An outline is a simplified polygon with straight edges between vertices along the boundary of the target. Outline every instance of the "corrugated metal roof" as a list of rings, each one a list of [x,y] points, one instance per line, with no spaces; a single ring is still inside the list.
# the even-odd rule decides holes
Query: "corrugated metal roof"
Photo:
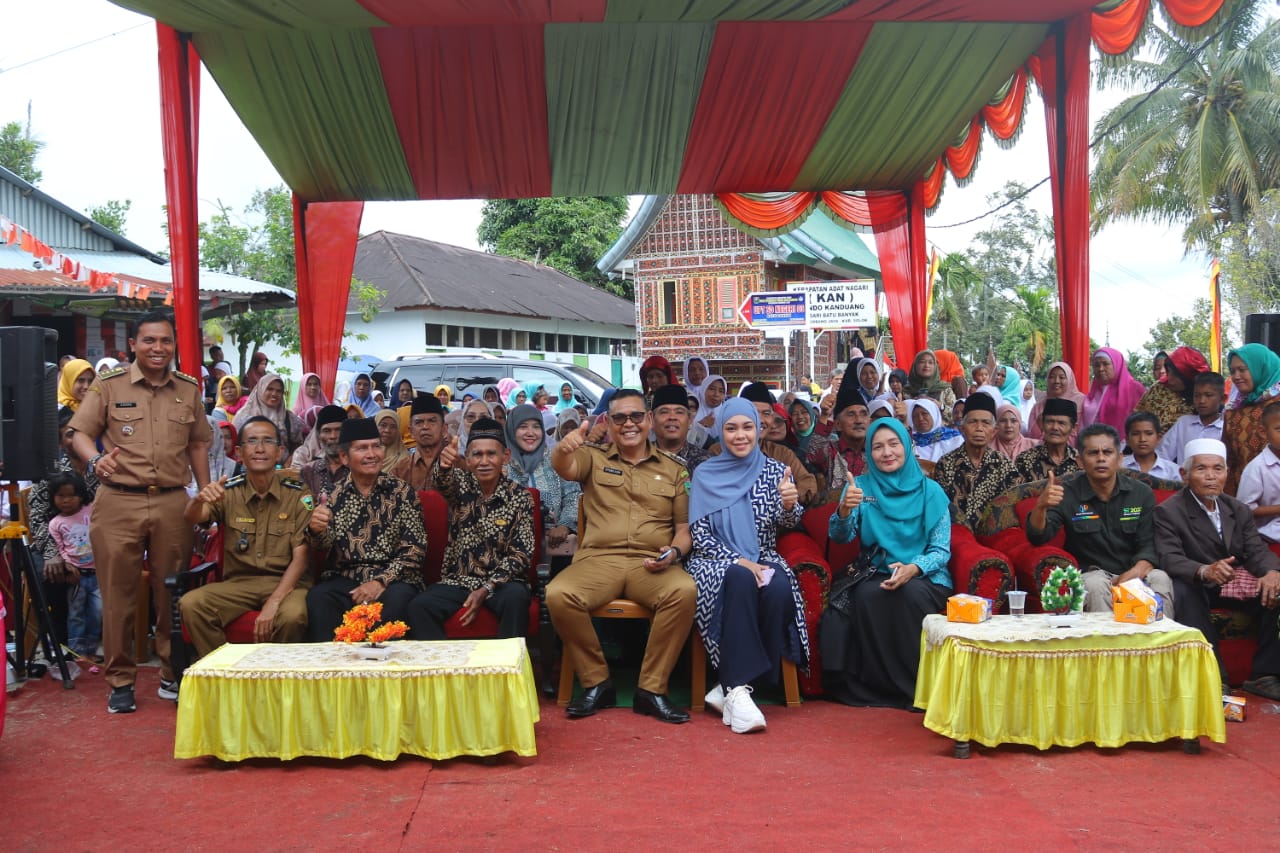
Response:
[[[355,277],[372,284],[386,293],[382,309],[440,308],[528,317],[560,319],[636,327],[635,304],[546,266],[390,232],[379,231],[359,239],[354,272]]]

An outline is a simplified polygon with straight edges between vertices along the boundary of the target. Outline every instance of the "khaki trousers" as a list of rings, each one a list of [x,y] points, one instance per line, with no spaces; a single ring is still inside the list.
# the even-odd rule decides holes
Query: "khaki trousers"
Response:
[[[1118,575],[1099,569],[1084,571],[1081,576],[1084,590],[1084,612],[1111,612],[1113,608],[1111,588]],[[1165,571],[1153,568],[1146,577],[1145,581],[1152,591],[1163,599],[1164,615],[1167,619],[1174,619],[1174,596],[1172,579]]]
[[[673,566],[660,573],[650,573],[641,565],[645,556],[625,557],[602,555],[576,559],[549,584],[546,591],[546,600],[555,629],[565,645],[581,684],[587,689],[609,678],[609,670],[589,613],[619,596],[634,601],[653,611],[653,619],[638,682],[640,688],[656,694],[666,694],[669,677],[692,627],[697,595],[695,582],[681,567]]]
[[[136,672],[132,643],[135,619],[148,619],[148,613],[136,613],[137,590],[143,569],[144,551],[150,571],[151,598],[156,614],[155,650],[161,661],[161,677],[166,680],[174,679],[170,659],[171,603],[163,579],[189,566],[193,529],[182,517],[188,499],[184,488],[156,494],[138,494],[119,491],[104,484],[97,492],[91,517],[90,539],[100,583],[106,680],[112,688],[134,684]]]
[[[247,612],[259,610],[279,585],[280,577],[267,575],[232,576],[224,581],[207,584],[183,595],[179,602],[183,622],[200,658],[226,643],[225,627]],[[282,600],[273,622],[269,642],[301,642],[305,640],[307,623],[306,586],[301,582]]]

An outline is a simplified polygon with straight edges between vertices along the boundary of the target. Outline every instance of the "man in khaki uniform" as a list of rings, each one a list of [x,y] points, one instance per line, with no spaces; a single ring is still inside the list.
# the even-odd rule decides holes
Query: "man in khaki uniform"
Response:
[[[160,312],[149,312],[136,320],[133,336],[127,339],[136,361],[95,378],[69,427],[75,430],[73,449],[102,483],[93,505],[90,539],[97,565],[103,605],[103,636],[107,684],[112,688],[108,708],[111,713],[134,712],[135,665],[131,646],[134,618],[147,618],[147,613],[135,614],[136,593],[146,553],[157,619],[155,649],[161,660],[160,698],[177,700],[177,688],[169,660],[170,598],[162,580],[189,565],[193,527],[182,517],[187,498],[185,488],[194,475],[198,489],[209,481],[207,449],[212,436],[197,378],[169,369],[176,349],[173,319]],[[100,438],[107,452],[99,454],[95,444]]]
[[[223,530],[222,580],[185,593],[179,603],[183,621],[200,656],[206,655],[226,642],[225,627],[248,611],[261,610],[254,624],[254,642],[300,642],[305,639],[307,621],[306,590],[310,585],[306,531],[314,501],[304,484],[293,476],[293,472],[274,469],[284,455],[279,428],[266,417],[254,417],[245,424],[239,435],[240,458],[246,467],[245,475],[210,483],[186,506],[185,517],[191,524],[217,522]]]
[[[569,654],[585,693],[566,710],[571,717],[586,717],[617,702],[602,649],[591,622],[590,611],[621,595],[653,610],[653,619],[632,710],[672,723],[688,722],[689,713],[674,706],[666,696],[668,678],[691,628],[696,604],[696,587],[691,577],[678,566],[692,546],[688,522],[688,472],[676,458],[659,450],[648,441],[652,421],[640,392],[623,388],[610,400],[608,428],[612,443],[606,447],[586,443],[587,425],[565,436],[552,452],[552,465],[560,476],[583,484],[582,511],[579,516],[579,546],[572,563],[548,585],[546,598],[552,621]]]

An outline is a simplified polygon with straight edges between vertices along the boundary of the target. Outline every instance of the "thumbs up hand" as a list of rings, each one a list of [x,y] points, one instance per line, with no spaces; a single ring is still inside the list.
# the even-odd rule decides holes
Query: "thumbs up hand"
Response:
[[[1061,504],[1064,498],[1064,492],[1063,488],[1056,480],[1055,474],[1051,471],[1048,478],[1047,485],[1040,495],[1037,501],[1037,508],[1044,509],[1055,507]]]
[[[225,485],[228,479],[227,475],[223,475],[219,480],[209,482],[197,495],[197,500],[201,501],[206,504],[212,505],[218,503],[225,496]]]
[[[457,461],[459,440],[455,435],[442,449],[439,455],[438,463],[443,469],[451,469]]]
[[[846,517],[856,508],[860,506],[864,499],[864,494],[857,484],[856,479],[849,481],[837,511],[841,517]]]
[[[590,425],[588,421],[584,421],[579,428],[573,430],[565,435],[556,446],[556,450],[566,455],[572,454],[582,447],[588,438],[588,433],[590,429]]]
[[[111,478],[117,471],[120,448],[118,446],[112,448],[110,451],[100,457],[94,464],[94,473],[100,478]]]
[[[782,506],[785,511],[789,511],[794,508],[798,500],[798,492],[791,469],[787,468],[783,475],[779,485],[779,490],[781,497]]]
[[[319,498],[319,505],[312,511],[308,527],[311,532],[319,535],[324,533],[328,530],[332,517],[332,511],[329,505],[331,500],[329,494],[323,492]]]

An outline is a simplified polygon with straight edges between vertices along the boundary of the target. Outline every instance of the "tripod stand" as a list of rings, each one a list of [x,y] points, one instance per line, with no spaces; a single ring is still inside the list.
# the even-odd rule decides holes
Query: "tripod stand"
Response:
[[[24,611],[23,584],[27,587],[35,610],[39,641],[43,649],[46,660],[55,662],[58,667],[64,689],[75,689],[61,644],[54,633],[42,584],[25,538],[28,529],[19,522],[10,521],[0,529],[0,539],[9,561],[12,580],[12,597],[15,612],[13,621],[17,651],[12,662],[18,678],[25,678],[34,659],[35,647],[28,656],[25,652],[26,615]],[[16,483],[8,482],[5,487],[8,492],[11,511],[20,504],[19,490]]]

